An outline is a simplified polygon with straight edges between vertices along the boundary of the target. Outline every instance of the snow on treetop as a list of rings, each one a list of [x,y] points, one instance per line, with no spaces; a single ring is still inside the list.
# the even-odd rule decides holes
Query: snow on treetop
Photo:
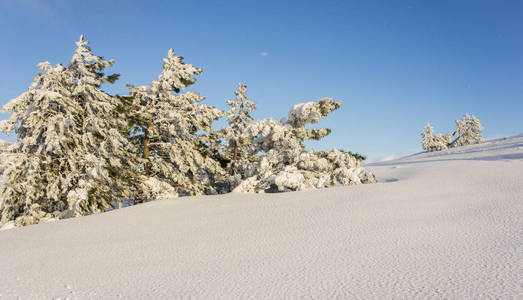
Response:
[[[297,124],[298,123],[316,123],[321,119],[321,115],[317,109],[315,109],[315,102],[308,102],[304,103],[301,103],[294,105],[288,114],[288,120],[293,123]]]
[[[75,43],[77,47],[69,63],[68,68],[74,75],[74,77],[78,80],[80,84],[93,85],[91,86],[99,87],[102,81],[111,83],[118,79],[119,75],[117,74],[106,76],[101,71],[108,67],[112,66],[114,64],[114,60],[105,60],[103,57],[94,55],[90,47],[88,46],[89,42],[85,40],[83,35],[81,35],[79,41]]]
[[[48,71],[52,70],[53,67],[52,66],[48,61],[44,61],[46,62],[41,62],[37,64],[37,65],[40,69],[44,71]]]
[[[341,102],[336,102],[331,98],[322,98],[317,102],[309,102],[297,104],[292,107],[288,114],[288,121],[292,126],[297,127],[301,127],[307,124],[315,124],[326,116],[331,112],[341,106]]]
[[[183,63],[183,57],[179,56],[175,56],[173,48],[168,51],[168,57],[163,59],[163,72],[159,75],[158,80],[161,88],[167,91],[172,91],[179,92],[179,90],[183,89],[192,84],[197,80],[191,76],[201,74],[202,70],[201,68],[197,68],[190,64]]]

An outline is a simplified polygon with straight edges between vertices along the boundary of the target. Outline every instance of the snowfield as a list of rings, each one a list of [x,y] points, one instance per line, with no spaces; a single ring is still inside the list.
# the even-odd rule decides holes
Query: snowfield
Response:
[[[186,298],[213,299],[347,298],[382,299],[509,299],[522,298],[523,220],[523,134],[515,137],[438,152],[416,154],[405,158],[367,165],[377,176],[380,183],[302,192],[274,194],[230,194],[218,196],[190,197],[156,201],[103,214],[0,231],[0,299],[68,298],[72,299],[119,298],[163,299]]]

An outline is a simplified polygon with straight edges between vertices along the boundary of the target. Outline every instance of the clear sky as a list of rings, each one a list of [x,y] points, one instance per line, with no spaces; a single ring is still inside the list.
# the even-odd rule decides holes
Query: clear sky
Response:
[[[112,94],[127,94],[126,83],[139,85],[151,83],[161,70],[161,61],[170,47],[187,62],[202,68],[204,72],[190,89],[207,97],[205,103],[226,109],[225,100],[233,97],[238,81],[248,85],[248,97],[257,102],[256,118],[283,118],[293,104],[330,97],[343,102],[343,106],[317,125],[332,128],[332,133],[322,141],[308,144],[318,150],[329,149],[334,146],[368,155],[370,161],[389,155],[406,155],[421,151],[420,134],[425,122],[432,122],[436,132],[446,133],[455,129],[454,121],[467,113],[475,114],[485,127],[484,135],[487,139],[523,133],[523,1],[274,1],[130,1],[0,0],[0,105],[26,91],[38,69],[35,64],[42,61],[67,64],[80,34],[84,34],[95,54],[117,60],[111,71],[122,74],[118,83],[103,88]]]

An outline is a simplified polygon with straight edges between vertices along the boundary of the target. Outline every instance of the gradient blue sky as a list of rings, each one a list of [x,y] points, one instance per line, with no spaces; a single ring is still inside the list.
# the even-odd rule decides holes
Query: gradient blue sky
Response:
[[[0,106],[25,91],[38,71],[36,64],[42,61],[67,64],[80,34],[85,34],[95,54],[117,60],[111,71],[121,74],[120,80],[112,86],[104,86],[105,90],[117,94],[127,94],[126,84],[143,85],[156,78],[161,69],[161,60],[171,47],[189,63],[202,68],[204,72],[190,89],[207,97],[205,103],[224,109],[226,99],[232,98],[237,83],[241,81],[248,86],[248,96],[257,103],[256,118],[273,117],[280,120],[294,103],[332,97],[343,102],[342,108],[334,112],[318,125],[332,128],[332,134],[320,142],[308,143],[316,149],[329,149],[334,146],[368,155],[370,161],[389,155],[406,155],[420,151],[420,133],[426,121],[433,123],[436,132],[448,132],[455,128],[454,120],[467,113],[475,114],[484,125],[486,139],[523,133],[523,1],[209,1],[101,1],[1,0],[0,8]]]

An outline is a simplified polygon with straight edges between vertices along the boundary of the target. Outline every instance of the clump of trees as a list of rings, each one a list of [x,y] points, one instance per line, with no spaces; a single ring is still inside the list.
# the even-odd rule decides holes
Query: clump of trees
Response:
[[[445,149],[480,143],[484,141],[481,133],[484,129],[479,120],[473,115],[466,114],[462,119],[456,121],[457,128],[453,134],[448,133],[444,135],[439,133],[434,135],[433,127],[428,122],[421,133],[422,139],[422,148],[428,152],[445,150]],[[457,137],[452,141],[453,136]]]
[[[187,63],[171,49],[163,60],[163,69],[156,80],[145,86],[128,85],[130,92],[124,96],[110,95],[101,89],[102,84],[109,84],[118,80],[118,74],[105,74],[105,69],[115,62],[93,54],[86,40],[81,36],[74,53],[68,64],[54,66],[47,62],[37,64],[42,71],[36,75],[28,90],[5,105],[1,111],[10,114],[10,119],[0,121],[0,132],[17,133],[17,141],[5,147],[6,156],[4,176],[5,183],[0,195],[0,226],[11,221],[20,226],[56,219],[85,215],[165,197],[234,192],[279,192],[321,188],[339,184],[346,185],[377,182],[375,176],[361,166],[366,157],[336,149],[326,152],[307,151],[304,140],[318,140],[330,133],[330,129],[307,129],[307,125],[316,123],[342,105],[330,98],[323,98],[315,102],[297,104],[289,111],[287,120],[278,121],[271,119],[255,120],[251,115],[257,106],[247,96],[247,86],[239,83],[235,99],[225,101],[230,108],[227,112],[201,102],[206,98],[194,92],[184,92],[185,88],[195,83],[202,70]],[[227,127],[216,130],[211,125],[225,115]]]

